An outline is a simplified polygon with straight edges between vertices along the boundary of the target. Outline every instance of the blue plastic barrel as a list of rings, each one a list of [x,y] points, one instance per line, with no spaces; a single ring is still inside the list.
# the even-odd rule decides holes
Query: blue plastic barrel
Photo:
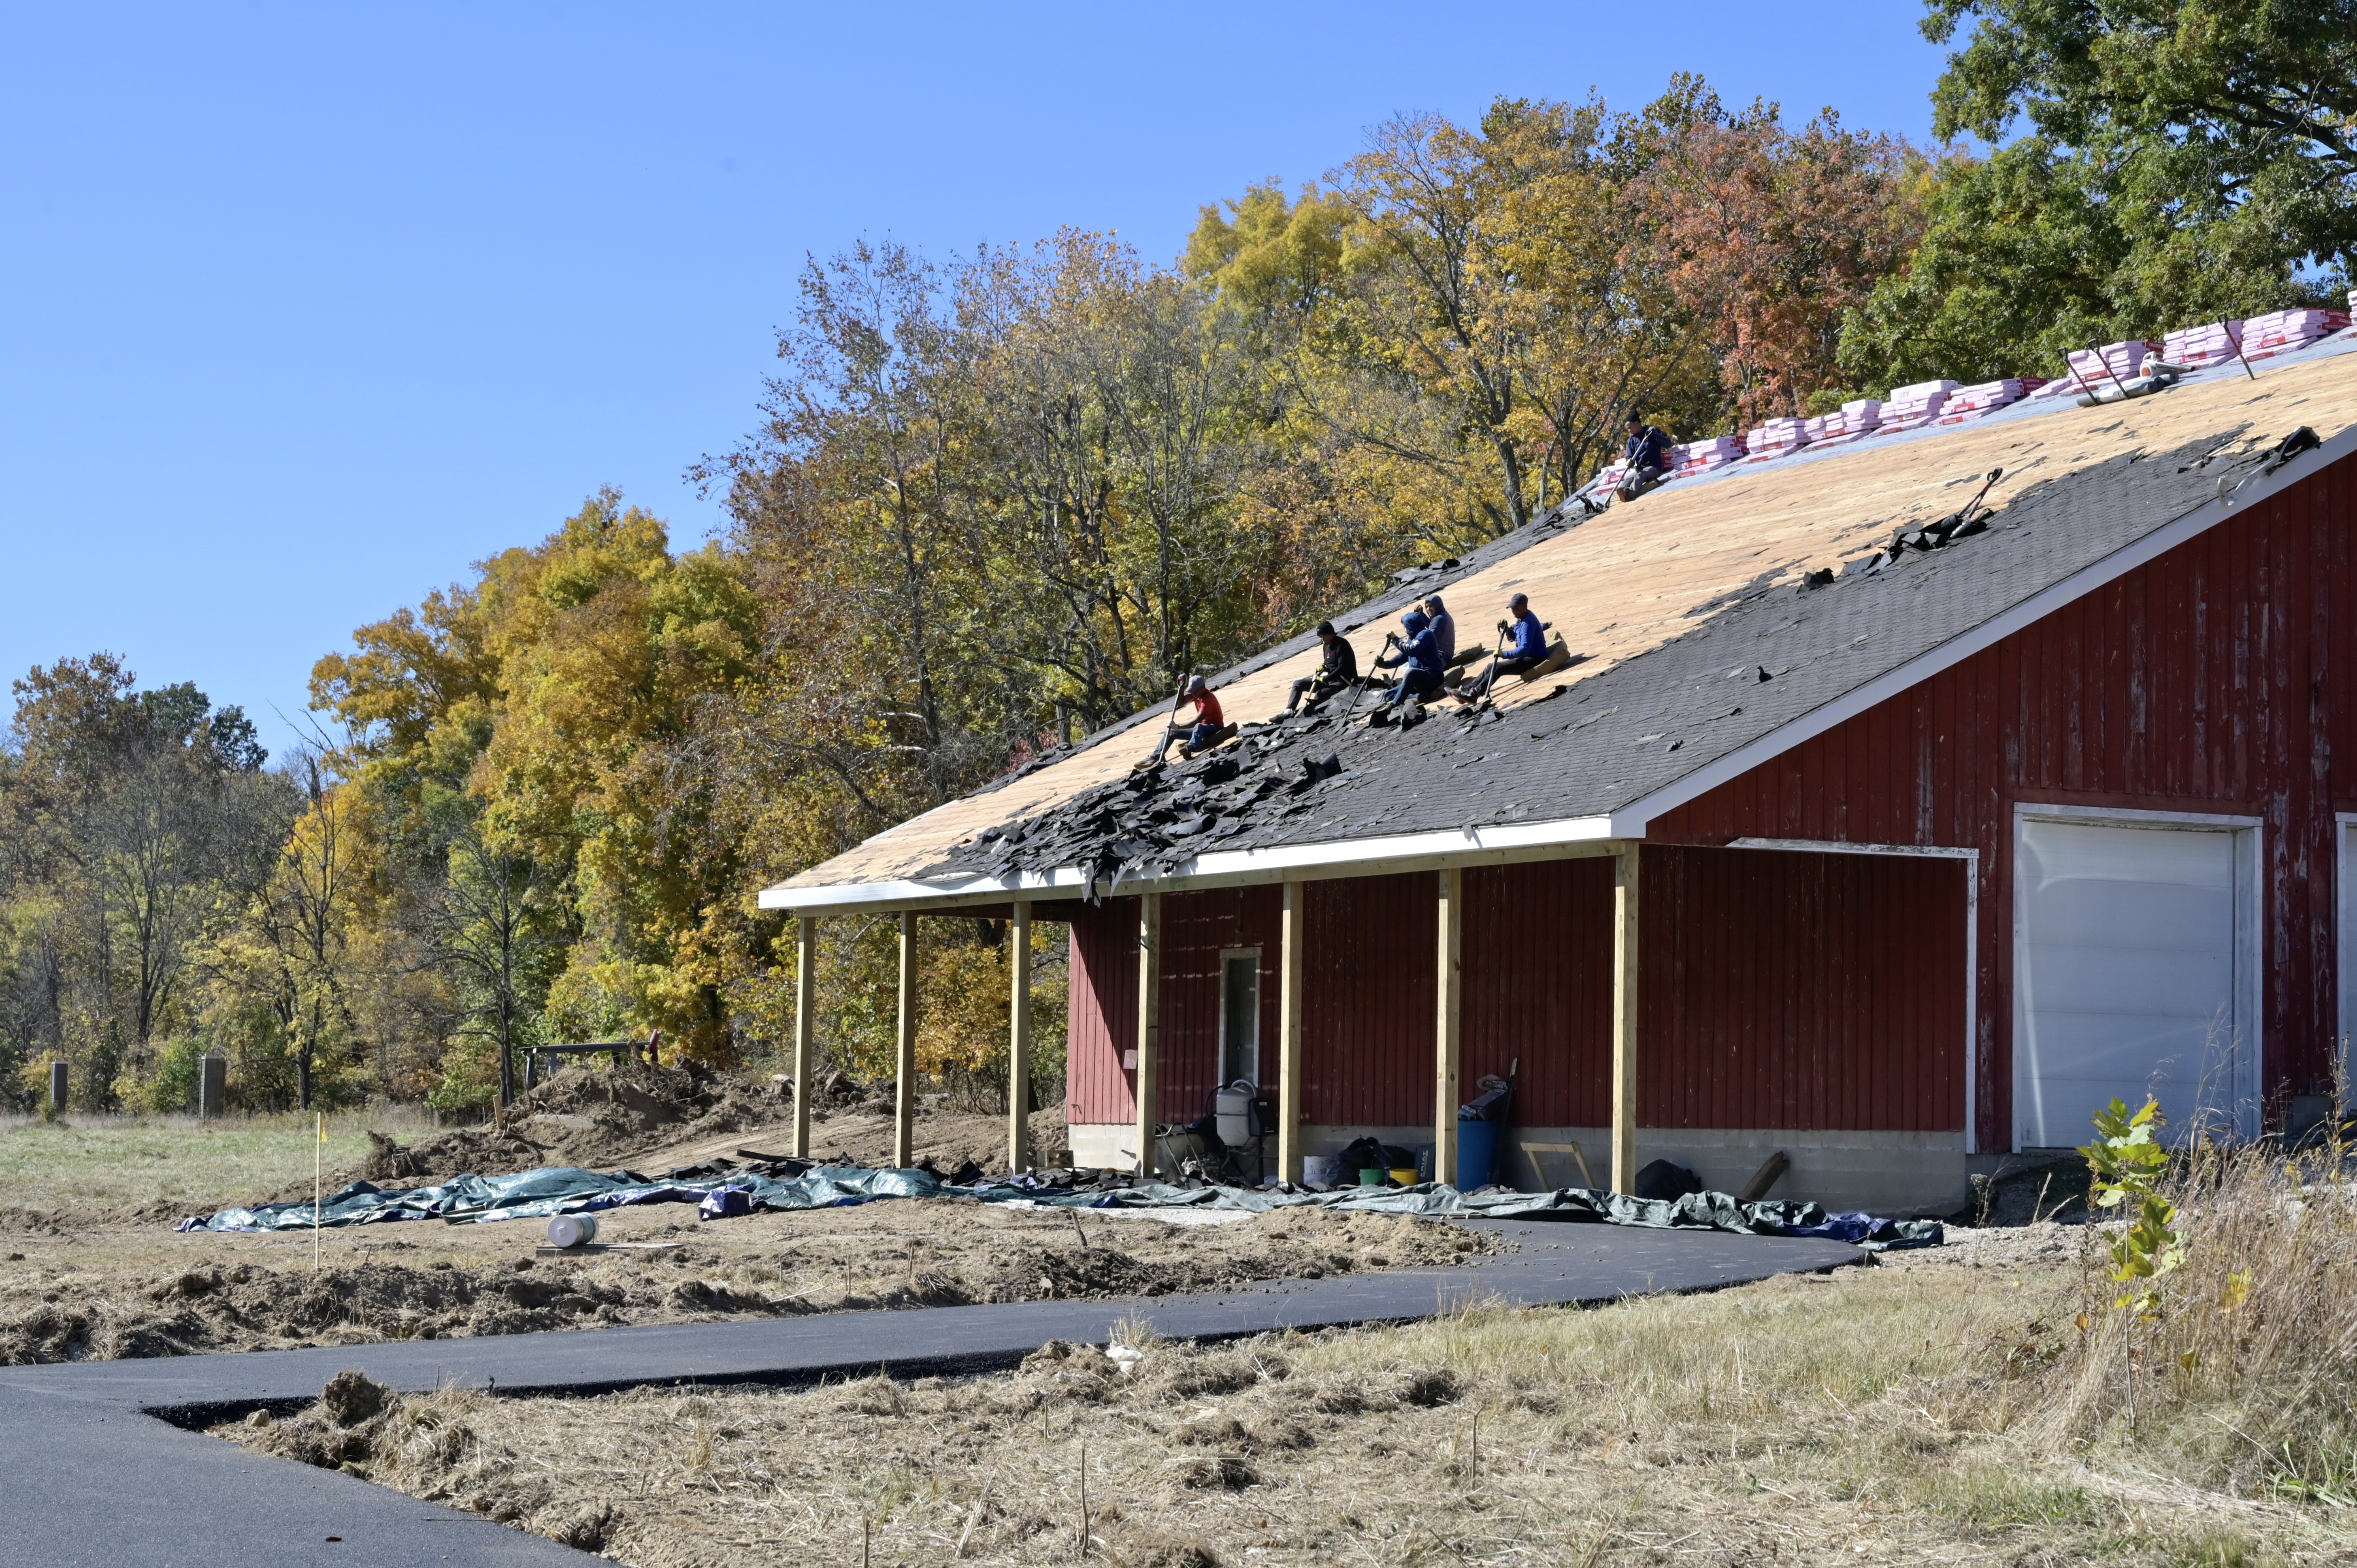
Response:
[[[1491,1184],[1494,1178],[1502,1124],[1497,1122],[1460,1120],[1457,1124],[1458,1144],[1456,1186],[1459,1191],[1470,1191]]]

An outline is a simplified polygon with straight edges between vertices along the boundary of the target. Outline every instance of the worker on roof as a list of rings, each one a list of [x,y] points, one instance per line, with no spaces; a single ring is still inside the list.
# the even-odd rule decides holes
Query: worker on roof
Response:
[[[1620,500],[1632,500],[1660,484],[1671,467],[1669,438],[1663,431],[1647,422],[1641,412],[1631,408],[1623,422],[1627,432],[1623,458],[1627,469],[1614,493]]]
[[[1455,662],[1457,650],[1456,630],[1453,617],[1447,609],[1440,596],[1436,592],[1424,599],[1424,608],[1439,653],[1442,667],[1446,669]]]
[[[1508,600],[1509,618],[1497,623],[1501,640],[1500,652],[1488,671],[1458,691],[1461,701],[1473,702],[1487,694],[1500,676],[1523,674],[1536,668],[1547,659],[1549,650],[1545,626],[1530,608],[1526,595],[1517,592]]]
[[[1183,739],[1185,755],[1192,758],[1216,744],[1225,725],[1220,703],[1201,675],[1190,676],[1175,708],[1181,709],[1192,705],[1196,715],[1191,725],[1180,721],[1176,711],[1161,744],[1165,751],[1173,739]]]
[[[1401,617],[1405,637],[1392,633],[1386,639],[1394,651],[1374,660],[1377,668],[1404,667],[1400,681],[1385,697],[1386,709],[1395,709],[1437,692],[1441,686],[1443,665],[1428,618],[1419,610],[1410,609]],[[1380,710],[1372,722],[1386,722]]]
[[[1349,641],[1336,631],[1330,620],[1321,620],[1314,629],[1321,646],[1321,663],[1316,673],[1295,682],[1284,712],[1287,714],[1294,713],[1306,697],[1313,707],[1357,681],[1358,675],[1355,652]]]

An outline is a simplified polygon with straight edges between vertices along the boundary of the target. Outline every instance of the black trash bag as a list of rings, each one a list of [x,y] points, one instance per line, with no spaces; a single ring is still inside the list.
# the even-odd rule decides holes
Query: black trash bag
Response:
[[[1380,1169],[1387,1171],[1393,1165],[1383,1144],[1373,1138],[1360,1138],[1345,1147],[1339,1156],[1338,1179],[1341,1185],[1354,1185],[1358,1179],[1358,1172],[1368,1169]]]
[[[1703,1184],[1695,1172],[1666,1159],[1658,1159],[1641,1168],[1636,1176],[1634,1196],[1641,1199],[1670,1201],[1704,1190]]]

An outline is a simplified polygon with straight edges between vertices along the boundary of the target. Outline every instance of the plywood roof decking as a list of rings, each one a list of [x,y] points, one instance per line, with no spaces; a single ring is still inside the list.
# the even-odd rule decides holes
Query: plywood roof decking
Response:
[[[1316,810],[1257,822],[1220,849],[1329,841],[1481,822],[1573,817],[1620,809],[1985,621],[2211,498],[2222,465],[2306,424],[2328,439],[2357,424],[2357,355],[2324,349],[2263,367],[2260,381],[2214,371],[2155,397],[2092,409],[2022,408],[1951,429],[1875,441],[1676,485],[1568,529],[1535,524],[1442,577],[1416,583],[1361,609],[1375,615],[1440,585],[1458,620],[1460,643],[1484,637],[1517,589],[1586,661],[1554,680],[1500,692],[1503,720],[1459,736],[1444,714],[1415,730],[1335,733],[1352,776],[1317,791]],[[1068,757],[900,824],[772,889],[772,903],[802,887],[977,876],[989,855],[970,846],[979,831],[1043,812],[1128,769],[1157,745],[1164,714],[1144,713]],[[1994,467],[2006,472],[1988,498],[2002,512],[1991,532],[1878,573],[1803,591],[1803,574],[1867,555],[1906,522],[1953,511]],[[1231,721],[1269,717],[1318,660],[1309,639],[1297,639],[1222,677],[1220,695]],[[1379,650],[1389,620],[1370,620],[1351,634],[1364,667]]]

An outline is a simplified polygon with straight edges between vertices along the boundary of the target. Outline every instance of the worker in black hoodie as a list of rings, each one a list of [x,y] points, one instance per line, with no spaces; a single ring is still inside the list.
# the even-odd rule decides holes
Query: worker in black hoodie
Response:
[[[1349,641],[1338,633],[1330,621],[1321,620],[1315,629],[1321,645],[1321,665],[1316,673],[1295,682],[1284,714],[1293,714],[1307,697],[1313,706],[1351,684],[1358,677],[1355,652]]]

